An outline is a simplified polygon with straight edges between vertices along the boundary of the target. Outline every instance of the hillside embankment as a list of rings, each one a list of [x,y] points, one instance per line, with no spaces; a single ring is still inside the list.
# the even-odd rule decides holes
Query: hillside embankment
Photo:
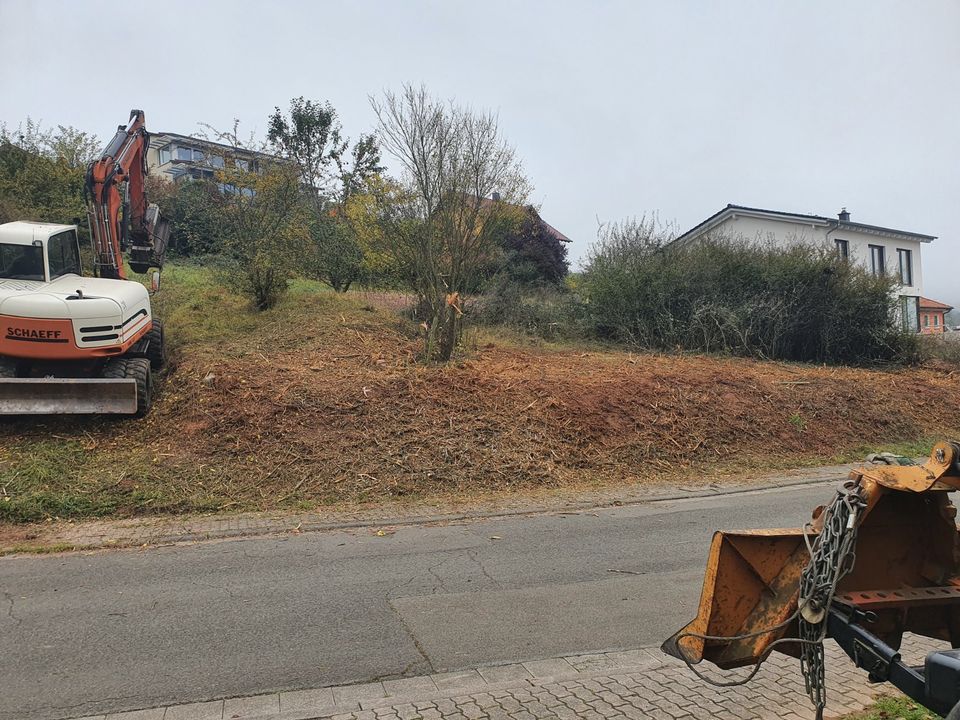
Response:
[[[158,309],[174,342],[172,367],[162,379],[153,412],[144,420],[28,419],[0,423],[0,519],[17,523],[51,517],[115,516],[223,510],[310,508],[320,505],[535,489],[690,482],[743,468],[764,469],[849,460],[886,447],[915,448],[960,429],[959,374],[949,367],[854,369],[699,356],[639,355],[621,351],[516,344],[489,333],[448,367],[425,366],[417,362],[417,327],[397,313],[388,298],[361,294],[343,297],[300,283],[276,309],[258,314],[196,269],[176,269],[166,277]]]

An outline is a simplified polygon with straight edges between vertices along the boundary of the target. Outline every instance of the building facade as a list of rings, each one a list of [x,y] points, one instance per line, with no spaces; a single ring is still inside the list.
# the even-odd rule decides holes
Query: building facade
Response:
[[[174,133],[152,133],[147,154],[148,171],[153,175],[175,182],[190,179],[214,179],[216,170],[224,168],[227,161],[235,163],[239,169],[257,171],[261,162],[278,159],[269,154],[243,149],[203,139],[186,136]]]
[[[759,242],[784,247],[800,244],[808,244],[833,250],[840,256],[866,268],[875,275],[892,274],[898,281],[898,305],[905,328],[916,332],[920,331],[922,284],[921,250],[924,245],[935,240],[935,236],[855,222],[851,220],[850,213],[843,209],[836,218],[804,214],[797,214],[733,205],[729,205],[679,237],[675,242],[681,245],[709,237]]]
[[[946,314],[950,312],[953,308],[947,304],[921,297],[919,300],[920,322],[920,332],[924,334],[943,334],[946,330]]]

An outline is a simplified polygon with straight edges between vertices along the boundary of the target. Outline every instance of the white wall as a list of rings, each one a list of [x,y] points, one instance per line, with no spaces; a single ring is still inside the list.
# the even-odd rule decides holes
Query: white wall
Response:
[[[899,278],[898,249],[910,250],[912,254],[913,285],[902,287],[898,294],[914,296],[922,295],[921,242],[915,240],[899,239],[846,230],[835,229],[825,224],[792,222],[786,220],[739,215],[735,215],[726,219],[711,230],[711,234],[718,234],[750,241],[758,241],[784,247],[798,243],[808,243],[822,246],[833,250],[837,239],[847,240],[849,244],[849,259],[870,269],[870,244],[884,247],[886,273]]]

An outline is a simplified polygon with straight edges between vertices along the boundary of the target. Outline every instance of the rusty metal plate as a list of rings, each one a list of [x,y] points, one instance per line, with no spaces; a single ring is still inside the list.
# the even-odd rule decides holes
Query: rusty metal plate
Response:
[[[889,590],[869,590],[845,592],[837,595],[837,599],[843,602],[855,605],[861,610],[877,610],[904,607],[915,608],[928,605],[960,604],[960,587],[953,587],[934,586],[936,587],[908,588]]]

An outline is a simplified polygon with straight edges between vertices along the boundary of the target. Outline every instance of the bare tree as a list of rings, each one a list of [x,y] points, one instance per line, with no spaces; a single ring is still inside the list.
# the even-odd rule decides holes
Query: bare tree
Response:
[[[529,185],[513,148],[502,138],[495,113],[477,111],[433,98],[424,87],[405,86],[401,93],[385,92],[381,99],[371,97],[370,102],[378,118],[380,139],[385,150],[402,165],[401,188],[391,188],[381,206],[388,227],[383,235],[388,251],[426,310],[425,357],[429,360],[449,361],[461,332],[464,295],[476,288],[481,267],[497,252],[497,239],[522,218],[522,208],[529,193]]]

